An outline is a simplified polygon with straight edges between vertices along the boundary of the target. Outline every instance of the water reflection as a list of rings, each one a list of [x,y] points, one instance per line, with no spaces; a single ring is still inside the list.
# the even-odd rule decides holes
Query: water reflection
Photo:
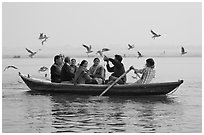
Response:
[[[50,107],[50,112],[52,119],[51,125],[54,130],[53,132],[80,132],[103,133],[126,132],[147,132],[145,133],[155,132],[162,126],[161,123],[160,118],[163,117],[164,113],[172,113],[170,112],[166,112],[165,107],[169,105],[178,104],[174,98],[166,96],[138,97],[119,97],[115,96],[111,97],[84,96],[55,93],[29,93],[32,95],[36,95],[40,94],[49,97],[51,102]],[[161,106],[164,110],[159,109]]]

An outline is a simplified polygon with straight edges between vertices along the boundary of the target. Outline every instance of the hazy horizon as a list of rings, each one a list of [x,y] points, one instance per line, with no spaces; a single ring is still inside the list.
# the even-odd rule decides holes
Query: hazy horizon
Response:
[[[112,50],[106,54],[109,55],[118,54],[137,55],[137,51],[141,51],[145,55],[160,55],[164,50],[166,54],[179,55],[181,46],[184,46],[188,53],[185,55],[197,55],[202,56],[202,2],[143,2],[96,2],[98,3],[90,2],[37,2],[2,2],[2,56],[8,55],[12,56],[19,55],[23,56],[28,54],[25,48],[35,51],[39,49],[43,49],[34,57],[41,56],[53,56],[60,53],[67,55],[78,56],[86,56],[86,50],[81,44],[92,45],[93,51],[94,51],[92,55],[104,47],[110,48]],[[42,32],[50,37],[42,46],[40,39],[38,39],[40,32]],[[151,29],[157,33],[163,35],[154,40],[150,31]],[[128,50],[128,44],[134,44],[135,48],[132,50]]]

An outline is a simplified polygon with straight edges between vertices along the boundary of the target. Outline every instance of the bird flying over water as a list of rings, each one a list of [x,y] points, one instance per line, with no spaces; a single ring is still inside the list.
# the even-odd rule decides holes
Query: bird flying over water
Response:
[[[110,51],[110,49],[106,48],[104,48],[103,47],[102,52]]]
[[[38,39],[40,39],[40,40],[44,39],[43,33],[40,33],[40,35]]]
[[[85,45],[84,43],[83,45],[87,50],[86,54],[87,53],[91,53],[94,52],[90,49],[92,48],[90,44],[90,46]]]
[[[162,35],[156,34],[152,29],[151,32],[153,34],[152,38],[155,39],[156,37],[160,37]]]
[[[128,44],[128,50],[133,49],[134,48],[134,44],[130,45],[132,44]]]
[[[100,50],[95,53],[98,54],[102,57],[103,57],[103,52]]]
[[[40,33],[40,35],[38,39],[42,41],[41,44],[42,42],[42,46],[46,40],[47,42],[47,39],[50,37],[46,37],[48,36],[42,33]]]
[[[6,67],[5,67],[4,71],[10,68],[17,69],[19,68],[16,67],[11,65]]]
[[[42,49],[38,49],[38,50],[34,52],[30,50],[27,48],[25,49],[30,53],[29,56],[31,58],[39,51]]]
[[[143,56],[138,50],[137,54],[138,52],[138,58],[143,57]]]
[[[183,55],[187,53],[184,48],[185,47],[181,47],[181,55]]]
[[[43,39],[45,40],[42,40],[42,46],[44,42],[48,40],[47,39],[50,37],[47,37],[45,34]]]
[[[40,72],[44,72],[48,70],[48,68],[44,66],[42,67],[37,71]]]
[[[88,56],[88,53],[92,53],[94,51],[91,50],[91,46],[92,45],[88,46],[84,44],[82,44],[87,50],[86,54],[87,53]]]

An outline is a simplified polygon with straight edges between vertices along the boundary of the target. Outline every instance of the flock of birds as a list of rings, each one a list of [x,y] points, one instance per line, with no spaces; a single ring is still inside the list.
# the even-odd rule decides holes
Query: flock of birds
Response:
[[[41,40],[41,44],[44,45],[44,41],[45,43],[49,37],[43,33],[40,33],[39,38],[37,39]],[[42,50],[40,49],[39,49],[36,51],[31,51],[30,49],[26,48],[25,48],[28,53],[29,53],[29,57],[32,58],[33,58],[34,54],[35,55],[40,51]],[[99,54],[102,58],[104,55],[103,53],[111,50],[108,48],[102,48],[102,49],[97,51],[96,54]],[[92,46],[90,45],[88,46],[84,44],[81,45],[86,48],[87,51],[86,52],[88,57],[90,53],[93,53],[92,48]],[[153,36],[152,37],[153,39],[157,38],[161,36],[162,35],[158,34],[152,30],[149,32],[151,32]],[[42,67],[37,71],[39,72],[43,72],[48,71],[48,68],[44,66]],[[10,68],[17,69],[19,68],[17,67],[12,65],[8,65],[10,66],[5,67],[4,71],[5,71]],[[134,49],[135,48],[134,44],[130,45],[132,44],[128,44],[128,50]],[[181,47],[181,55],[183,55],[187,53],[184,48],[185,47]],[[138,54],[138,58],[145,56],[143,55],[142,54],[142,53],[138,51],[137,52]],[[47,74],[45,74],[45,77],[47,77]],[[165,51],[164,52],[165,54]]]
[[[46,37],[48,36],[42,33],[40,33],[40,35],[38,39],[41,40],[42,45],[44,45],[44,41],[45,43],[49,37]],[[28,53],[29,53],[29,57],[32,58],[33,58],[33,56],[37,54],[37,52],[41,51],[41,49],[36,50],[38,51],[33,51],[27,48],[25,48]]]

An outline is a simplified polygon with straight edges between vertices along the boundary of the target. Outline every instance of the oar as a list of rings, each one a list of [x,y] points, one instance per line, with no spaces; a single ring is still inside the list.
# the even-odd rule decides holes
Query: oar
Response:
[[[138,76],[141,80],[141,78],[137,72],[133,72]]]
[[[131,72],[129,71],[133,69],[130,67],[129,69],[118,78],[110,85],[108,85],[110,86],[106,88],[99,96],[102,96],[103,95],[111,88],[123,77],[129,72]]]

